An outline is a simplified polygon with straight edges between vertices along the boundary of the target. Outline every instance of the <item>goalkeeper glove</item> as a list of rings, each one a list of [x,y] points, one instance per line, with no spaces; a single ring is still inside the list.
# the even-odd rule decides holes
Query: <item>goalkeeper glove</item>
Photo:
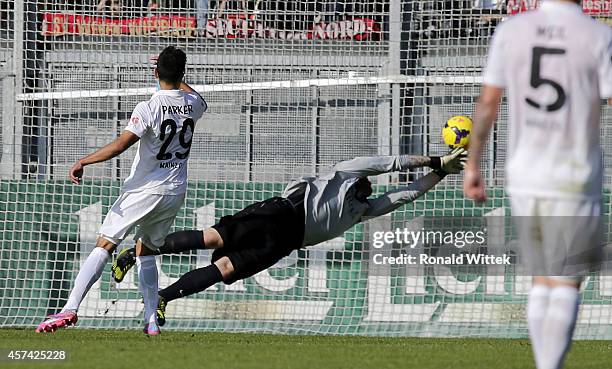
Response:
[[[463,148],[455,148],[448,154],[441,157],[432,157],[432,168],[439,174],[443,176],[447,174],[457,174],[461,172],[465,167],[467,159],[467,151]]]

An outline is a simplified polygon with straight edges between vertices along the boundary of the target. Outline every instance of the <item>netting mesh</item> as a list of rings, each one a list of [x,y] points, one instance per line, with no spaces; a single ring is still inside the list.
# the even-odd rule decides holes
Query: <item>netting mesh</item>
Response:
[[[290,178],[324,173],[339,161],[362,155],[415,154],[440,154],[448,150],[441,141],[440,128],[451,115],[472,115],[490,37],[508,10],[504,1],[224,1],[118,0],[74,2],[55,0],[0,1],[0,97],[2,112],[0,145],[0,326],[31,326],[63,306],[80,265],[95,244],[97,230],[129,171],[135,148],[108,162],[86,168],[84,185],[76,186],[67,181],[67,170],[79,158],[115,139],[121,132],[137,102],[148,99],[155,84],[151,59],[170,43],[184,49],[188,56],[187,83],[201,87],[210,108],[195,131],[189,164],[190,184],[185,207],[180,211],[173,230],[203,228],[253,202],[279,194]],[[471,278],[427,269],[385,277],[368,273],[368,225],[361,224],[337,239],[297,252],[266,271],[230,286],[217,285],[203,293],[171,303],[167,314],[169,329],[394,335],[443,335],[525,337],[524,305],[530,279],[511,275]],[[507,208],[507,198],[502,189],[507,137],[507,105],[503,102],[493,141],[489,143],[483,170],[492,192],[486,207],[476,207],[462,196],[460,175],[450,177],[421,199],[392,215],[395,222],[427,216],[481,215]],[[114,284],[107,269],[79,310],[81,327],[139,327],[143,309],[134,273],[121,284]],[[611,338],[612,313],[609,277],[592,277],[587,284],[577,333],[580,338]],[[159,257],[162,288],[189,270],[209,264],[210,252]],[[607,189],[610,185],[612,113],[605,107],[602,124]],[[375,180],[377,192],[412,181],[422,171],[403,175],[384,175]],[[236,84],[258,82],[259,86],[236,88]],[[609,15],[597,15],[609,23]]]

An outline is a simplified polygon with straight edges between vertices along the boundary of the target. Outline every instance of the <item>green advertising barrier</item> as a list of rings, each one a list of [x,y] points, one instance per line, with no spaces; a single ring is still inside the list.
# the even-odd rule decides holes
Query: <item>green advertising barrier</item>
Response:
[[[487,276],[470,273],[443,275],[435,268],[425,268],[413,277],[398,272],[385,276],[369,274],[368,266],[366,225],[361,224],[354,227],[341,238],[296,252],[267,271],[229,286],[217,285],[202,293],[169,304],[167,329],[186,330],[249,331],[294,333],[414,336],[456,336],[527,337],[527,331],[524,319],[524,307],[530,279],[513,275],[510,269],[505,275]],[[119,194],[120,182],[88,181],[78,187],[67,182],[1,181],[0,189],[0,326],[34,326],[47,314],[57,312],[65,302],[80,264],[94,245],[97,230],[105,214]],[[236,212],[250,203],[280,194],[283,184],[256,183],[191,182],[185,205],[177,217],[174,230],[199,229],[211,225],[222,216]],[[110,265],[83,303],[79,312],[79,327],[136,328],[141,325],[143,307],[133,271],[121,285],[111,280]],[[400,223],[416,217],[482,216],[508,205],[502,189],[491,189],[489,202],[483,208],[464,198],[461,189],[434,189],[422,198],[394,212],[391,221]],[[582,310],[577,327],[577,338],[611,339],[612,334],[612,281],[608,276],[590,276],[585,285]],[[190,254],[160,257],[160,286],[167,285],[189,270],[206,265],[210,258],[210,252],[194,252]],[[605,194],[605,208],[609,209],[609,194]],[[385,187],[379,186],[376,192],[384,192]],[[130,247],[131,239],[123,243]]]

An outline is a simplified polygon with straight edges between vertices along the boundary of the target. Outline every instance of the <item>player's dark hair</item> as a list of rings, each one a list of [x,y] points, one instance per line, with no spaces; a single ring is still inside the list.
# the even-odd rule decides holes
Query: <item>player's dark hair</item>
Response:
[[[167,46],[159,55],[157,61],[157,71],[160,80],[171,83],[178,83],[182,81],[185,72],[186,60],[187,58],[185,53],[181,50],[172,46]]]

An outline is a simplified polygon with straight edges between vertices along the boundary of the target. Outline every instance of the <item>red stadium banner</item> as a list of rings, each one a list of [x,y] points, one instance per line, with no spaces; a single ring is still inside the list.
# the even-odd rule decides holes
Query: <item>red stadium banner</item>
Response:
[[[582,3],[583,11],[587,14],[595,16],[608,15],[612,15],[612,0],[583,0]],[[534,9],[539,5],[540,0],[509,0],[507,4],[507,12],[511,15]]]
[[[245,19],[242,17],[230,17],[226,18],[209,19],[205,28],[204,37],[209,38],[263,38],[293,40],[331,39],[338,40],[379,40],[381,36],[380,26],[374,20],[367,18],[355,18],[348,20],[315,23],[305,30],[280,30],[268,27],[262,22]]]
[[[69,34],[78,35],[103,35],[107,36],[124,35],[142,36],[149,35],[187,37],[197,37],[197,22],[195,17],[175,16],[174,15],[120,19],[92,16],[57,13],[44,13],[41,34],[45,36],[60,36]],[[382,37],[379,24],[370,18],[357,18],[339,21],[314,23],[305,30],[279,30],[267,26],[262,22],[246,19],[242,17],[223,18],[209,19],[200,37],[211,38],[257,38],[305,40],[317,39],[354,40],[378,40]]]
[[[59,36],[68,34],[91,35],[104,35],[108,36],[119,35],[142,35],[155,34],[165,36],[194,37],[196,34],[196,17],[174,16],[175,15],[166,16],[160,16],[120,19],[102,17],[56,13],[45,13],[43,16],[43,23],[41,32],[43,36]]]

